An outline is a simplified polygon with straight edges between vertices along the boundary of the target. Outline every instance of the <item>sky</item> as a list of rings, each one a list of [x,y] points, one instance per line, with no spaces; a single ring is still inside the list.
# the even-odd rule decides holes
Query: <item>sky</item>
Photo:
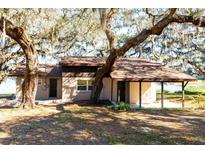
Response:
[[[12,94],[16,92],[16,82],[15,78],[8,78],[0,84],[0,94],[11,94],[12,92]]]

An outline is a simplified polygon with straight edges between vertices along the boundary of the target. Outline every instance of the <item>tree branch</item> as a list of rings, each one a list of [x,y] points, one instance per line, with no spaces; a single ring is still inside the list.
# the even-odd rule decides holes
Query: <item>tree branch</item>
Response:
[[[198,65],[194,62],[189,60],[186,61],[200,72],[200,74],[205,75],[205,70]]]
[[[10,53],[9,53],[3,56],[0,61],[0,67],[3,67],[1,66],[10,60],[16,57],[16,53],[14,52]]]
[[[142,30],[143,31],[134,37],[128,40],[123,46],[116,50],[118,56],[123,56],[129,49],[138,45],[148,38],[151,35],[160,35],[164,29],[165,28],[170,24],[173,23],[191,23],[194,25],[201,27],[205,27],[205,17],[201,17],[195,18],[193,16],[179,15],[175,15],[176,9],[170,9],[170,13],[165,17],[157,23],[152,27],[151,28]]]
[[[106,35],[109,42],[110,50],[114,50],[115,48],[115,38],[114,34],[111,29],[111,20],[113,15],[115,14],[116,10],[117,9],[112,9],[107,13],[106,14],[106,9],[99,9],[101,24],[101,26]]]

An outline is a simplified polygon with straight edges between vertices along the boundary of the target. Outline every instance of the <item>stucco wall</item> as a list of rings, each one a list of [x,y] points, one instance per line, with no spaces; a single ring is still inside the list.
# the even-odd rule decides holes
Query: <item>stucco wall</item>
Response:
[[[78,91],[77,88],[77,80],[82,79],[94,79],[92,78],[69,77],[62,77],[62,79],[58,77],[57,84],[57,99],[62,99],[63,102],[69,102],[85,100],[89,100],[91,92],[92,91]],[[142,82],[142,104],[145,103],[152,103],[157,100],[156,99],[156,90],[152,82]],[[139,104],[139,83],[137,82],[127,82],[126,85],[126,100],[132,104]],[[38,86],[36,98],[38,100],[48,100],[52,98],[49,98],[49,78],[43,78],[43,84],[42,86]],[[100,97],[101,100],[105,100],[107,99],[111,100],[111,78],[104,78],[103,81],[103,88]],[[21,100],[21,90],[22,78],[18,77],[16,79],[16,92],[17,100]],[[113,101],[117,101],[117,81],[113,80]]]
[[[84,100],[88,99],[89,95],[90,97],[90,92],[79,92],[77,89],[77,80],[80,78],[70,77],[62,77],[62,101],[65,102],[71,102],[77,100],[75,101],[80,100]]]
[[[49,98],[49,79],[51,78],[38,78],[41,79],[43,81],[42,84],[43,85],[38,85],[36,96],[36,100],[48,100],[52,98]],[[17,77],[16,80],[16,96],[18,101],[22,100],[21,99],[22,90],[21,86],[23,81],[23,78],[21,77]],[[57,80],[57,98],[55,99],[61,99],[62,97],[62,79],[60,78],[56,78]]]
[[[109,78],[104,78],[103,81],[103,87],[101,92],[100,99],[104,100],[112,98],[111,97],[111,79]]]
[[[112,100],[116,102],[117,102],[117,81],[113,80],[113,96]]]
[[[62,80],[62,96],[63,102],[68,102],[79,101],[88,100],[90,99],[91,91],[81,91],[77,90],[77,81],[81,79],[84,80],[90,80],[95,78],[91,78],[73,77],[63,77]],[[104,78],[103,81],[103,88],[100,95],[100,99],[104,100],[112,98],[111,97],[111,79],[109,78]]]
[[[156,90],[154,86],[154,83],[150,82],[142,82],[142,104],[145,103],[152,103],[156,101]],[[130,103],[133,104],[139,104],[139,82],[130,82]]]

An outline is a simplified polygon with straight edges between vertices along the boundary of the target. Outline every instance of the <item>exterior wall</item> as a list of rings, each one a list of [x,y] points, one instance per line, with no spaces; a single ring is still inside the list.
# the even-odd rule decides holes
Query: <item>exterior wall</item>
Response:
[[[77,80],[82,79],[95,79],[93,78],[92,78],[70,77],[62,77],[62,79],[58,77],[57,84],[57,98],[55,99],[61,99],[62,97],[62,102],[69,102],[78,101],[89,100],[91,92],[92,91],[78,91],[77,88]],[[126,82],[126,101],[129,102],[134,105],[138,105],[139,103],[139,82]],[[142,104],[145,103],[152,103],[156,101],[156,90],[152,82],[142,82]],[[38,87],[36,96],[36,100],[47,100],[52,99],[54,98],[49,98],[49,78],[41,78],[43,81],[43,85],[39,86]],[[99,98],[102,100],[107,100],[107,99],[111,100],[111,82],[112,84],[111,78],[104,78],[103,81],[103,88]],[[18,101],[22,100],[21,99],[21,86],[23,78],[17,77],[16,80],[16,96]],[[117,81],[113,80],[113,95],[112,100],[116,102],[117,102]]]
[[[37,100],[41,100],[56,99],[61,99],[62,97],[62,79],[60,78],[54,78],[57,79],[57,98],[50,98],[49,95],[49,91],[50,79],[52,78],[38,78],[42,80],[43,80],[43,84],[42,85],[38,85],[38,87],[36,97]]]
[[[41,79],[43,81],[42,84],[43,85],[38,85],[36,96],[36,100],[42,100],[57,99],[61,99],[62,97],[62,79],[60,78],[56,78],[57,80],[57,98],[50,98],[49,95],[49,79],[51,78],[38,78]],[[21,101],[22,97],[21,98],[22,94],[22,90],[21,85],[22,87],[23,78],[21,77],[17,77],[16,80],[16,95],[17,101]]]
[[[77,88],[77,80],[82,79],[93,79],[95,78],[90,78],[72,77],[63,77],[62,81],[63,81],[62,91],[62,96],[63,102],[69,102],[78,101],[89,100],[91,92],[92,91],[78,91]],[[126,82],[126,91],[125,89],[126,95],[126,101],[129,102],[134,105],[139,104],[139,82]],[[142,82],[142,103],[152,103],[156,101],[156,90],[152,82]],[[111,78],[104,78],[103,81],[103,87],[102,91],[100,95],[100,99],[103,100],[111,100],[111,85],[112,83]],[[116,102],[117,102],[117,81],[113,80],[113,96],[112,100]]]
[[[36,96],[36,99],[39,100],[44,100],[49,99],[49,88],[48,81],[50,81],[46,78],[47,79],[43,78],[38,78],[41,79],[43,81],[42,84],[43,85],[38,85]]]
[[[154,86],[154,83],[150,82],[142,82],[142,104],[145,103],[152,103],[156,101],[156,90]],[[139,82],[130,82],[130,103],[135,105],[137,104],[138,106],[139,102]]]
[[[103,81],[103,87],[100,95],[100,99],[103,100],[111,99],[111,78],[104,78]]]
[[[117,102],[117,81],[113,80],[113,96],[112,100],[116,102]]]
[[[85,78],[69,77],[62,77],[62,101],[65,102],[69,102],[83,100],[88,100],[90,95],[90,91],[78,91],[77,88],[77,80],[80,79],[92,79],[90,78]]]
[[[62,101],[65,102],[81,101],[88,100],[90,99],[91,91],[81,91],[77,90],[77,82],[79,79],[83,79],[88,80],[93,79],[95,78],[91,78],[73,77],[63,77],[62,80]],[[111,99],[111,79],[109,78],[104,78],[103,81],[103,88],[100,95],[100,99],[103,100]]]

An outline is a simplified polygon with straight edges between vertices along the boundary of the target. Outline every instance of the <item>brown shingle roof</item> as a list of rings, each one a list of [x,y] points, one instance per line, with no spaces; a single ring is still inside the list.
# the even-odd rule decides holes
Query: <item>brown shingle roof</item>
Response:
[[[53,66],[55,65],[51,65],[39,64],[38,67],[38,75],[41,76],[59,77],[60,77],[62,73],[61,74],[62,70],[61,72],[61,67],[57,65]],[[24,76],[25,72],[25,65],[23,64],[19,65],[17,65],[15,69],[11,71],[10,70],[9,76]]]
[[[62,59],[59,63],[60,65],[65,66],[102,66],[105,62],[106,58],[104,57],[76,57],[68,56],[70,57],[66,57]]]
[[[114,71],[110,73],[111,77],[117,80],[130,81],[154,81],[152,82],[167,81],[194,81],[197,79],[193,77],[184,73],[179,72],[173,69],[165,67],[161,63],[151,62],[147,60],[143,59],[135,58],[118,58],[114,65],[113,70]],[[105,62],[106,58],[104,57],[67,57],[60,61],[60,65],[67,66],[102,66]]]
[[[184,73],[182,73],[170,68],[168,68],[159,63],[153,62],[148,61],[144,59],[134,58],[118,58],[115,63],[113,67],[113,72],[110,73],[110,76],[116,80],[123,81],[151,81],[155,82],[164,81],[168,82],[173,81],[194,81],[197,79],[193,77]],[[104,57],[66,57],[58,63],[61,65],[64,66],[101,66],[106,63],[105,62],[106,58]],[[62,76],[62,71],[61,66],[41,65],[43,64],[39,65],[39,70],[38,72],[40,76],[46,76],[44,75],[58,77]],[[18,66],[14,71],[10,72],[10,76],[23,76],[25,71],[25,66]]]
[[[174,81],[172,82],[187,81],[194,81],[197,79],[187,74],[186,74],[164,66],[159,63],[154,63],[146,61],[139,61],[139,59],[135,59],[129,58],[131,59],[122,59],[118,61],[117,62],[115,66],[114,70],[111,74],[111,77],[119,81],[148,81],[157,82],[161,81],[168,82]]]

